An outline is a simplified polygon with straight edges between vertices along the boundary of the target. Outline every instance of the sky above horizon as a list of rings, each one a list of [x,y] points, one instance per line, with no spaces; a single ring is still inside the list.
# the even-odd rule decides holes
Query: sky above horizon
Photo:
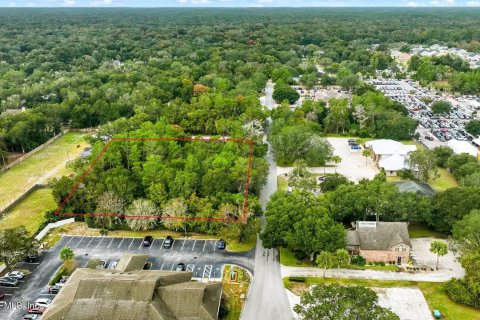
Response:
[[[383,7],[387,6],[400,7],[480,7],[480,0],[378,0],[374,1],[356,0],[250,0],[0,0],[0,7]]]

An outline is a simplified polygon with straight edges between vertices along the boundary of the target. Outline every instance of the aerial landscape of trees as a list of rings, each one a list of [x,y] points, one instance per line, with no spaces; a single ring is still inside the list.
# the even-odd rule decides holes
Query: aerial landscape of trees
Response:
[[[346,233],[354,221],[401,221],[422,226],[451,238],[467,276],[446,282],[444,290],[453,301],[480,309],[479,240],[480,164],[476,158],[466,154],[456,155],[447,147],[412,152],[407,163],[411,168],[400,172],[399,177],[428,183],[441,172],[451,175],[457,187],[440,189],[432,197],[401,191],[381,173],[372,180],[351,181],[336,172],[344,163],[328,141],[327,136],[355,137],[355,141],[373,139],[411,140],[418,125],[405,108],[367,83],[366,78],[411,76],[422,85],[463,94],[480,94],[480,71],[456,56],[424,57],[414,55],[402,69],[391,54],[392,49],[408,54],[413,46],[439,44],[480,53],[478,11],[467,9],[450,10],[333,8],[288,10],[276,9],[114,9],[30,9],[20,10],[1,8],[0,19],[0,166],[30,151],[66,129],[84,131],[93,153],[68,163],[69,174],[48,182],[57,204],[62,206],[58,217],[53,209],[45,213],[41,226],[68,217],[68,213],[93,214],[74,218],[104,235],[111,231],[144,232],[151,230],[221,236],[243,242],[249,238],[254,246],[258,232],[265,248],[281,248],[291,252],[294,259],[327,269],[347,267],[351,262],[346,251]],[[317,285],[294,308],[304,319],[339,318],[347,312],[359,319],[398,319],[393,313],[379,306],[375,292],[359,286]],[[35,240],[22,228],[0,230],[0,260],[10,266],[34,248]],[[271,196],[264,212],[259,200],[269,172],[266,153],[270,150],[278,166],[293,166],[287,191],[278,190]],[[332,95],[315,101],[304,98],[292,86],[303,86],[301,90],[331,90]],[[274,83],[273,99],[278,106],[269,111],[261,102],[269,79]],[[448,101],[427,101],[439,116],[452,110]],[[332,166],[321,182],[307,167]],[[464,127],[471,135],[480,135],[480,123],[473,119]],[[438,242],[431,249],[439,259],[448,251]],[[60,260],[72,261],[73,251],[64,249]],[[359,154],[368,166],[371,153],[365,150]],[[169,141],[149,141],[144,138],[174,138]],[[251,150],[249,143],[234,142],[230,139],[252,140]],[[111,139],[140,138],[136,141],[115,140],[110,144]],[[262,230],[260,216],[265,212],[265,223]],[[354,257],[359,267],[366,259]],[[262,137],[266,132],[271,151]],[[194,136],[196,141],[176,140]],[[201,221],[210,218],[229,221]],[[247,222],[243,222],[245,204]],[[248,174],[248,202],[246,196]]]

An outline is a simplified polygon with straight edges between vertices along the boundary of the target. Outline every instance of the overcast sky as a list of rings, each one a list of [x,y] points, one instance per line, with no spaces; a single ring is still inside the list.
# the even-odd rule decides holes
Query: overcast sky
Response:
[[[0,7],[331,7],[368,6],[372,7],[385,6],[420,7],[433,6],[452,7],[457,6],[480,7],[480,0],[374,0],[370,1],[360,0],[325,0],[321,1],[315,0],[0,0]]]

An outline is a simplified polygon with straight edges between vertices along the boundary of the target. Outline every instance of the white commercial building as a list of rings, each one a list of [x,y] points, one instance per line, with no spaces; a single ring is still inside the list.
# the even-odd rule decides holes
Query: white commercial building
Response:
[[[478,154],[478,149],[467,141],[461,141],[453,139],[448,141],[448,146],[452,149],[455,154],[460,154],[465,153],[473,156],[477,158]]]

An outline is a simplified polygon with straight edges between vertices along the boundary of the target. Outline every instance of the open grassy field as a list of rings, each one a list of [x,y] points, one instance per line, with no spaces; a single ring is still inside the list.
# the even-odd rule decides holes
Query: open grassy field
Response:
[[[87,145],[83,138],[85,134],[81,133],[70,132],[66,134],[53,143],[26,160],[0,175],[0,208],[3,208],[35,184],[38,183],[45,183],[48,179],[68,174],[69,170],[64,167],[68,160],[72,160],[80,155],[80,154]]]
[[[296,294],[301,294],[306,291],[311,284],[328,283],[338,283],[344,285],[359,285],[369,287],[415,287],[420,289],[424,295],[429,306],[430,310],[438,309],[443,315],[442,319],[451,320],[462,320],[467,319],[471,320],[480,319],[480,311],[454,302],[443,292],[442,283],[421,282],[407,281],[385,281],[367,280],[353,279],[313,278],[307,277],[305,283],[296,282],[290,281],[287,277],[283,280],[285,287]]]
[[[451,174],[450,172],[443,168],[438,168],[438,172],[439,176],[435,179],[431,179],[429,182],[432,187],[436,190],[439,191],[443,191],[449,188],[451,188],[459,186],[458,182],[455,179]]]
[[[30,195],[7,212],[0,219],[0,229],[15,228],[13,227],[25,226],[28,231],[33,234],[37,230],[44,220],[44,214],[47,210],[56,209],[57,207],[56,203],[54,200],[51,189],[46,188],[33,191]]]

